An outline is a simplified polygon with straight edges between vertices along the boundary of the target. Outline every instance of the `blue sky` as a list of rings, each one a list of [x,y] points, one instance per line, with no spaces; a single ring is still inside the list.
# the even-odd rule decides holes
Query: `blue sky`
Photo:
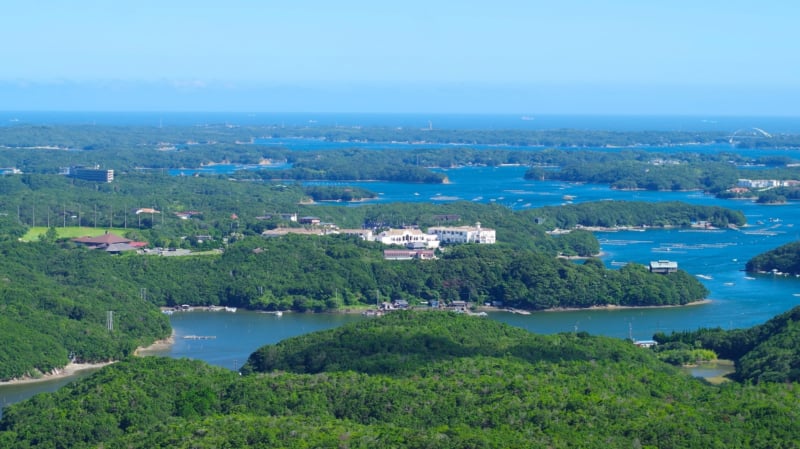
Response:
[[[640,0],[484,1],[287,1],[205,0],[181,1],[8,1],[0,18],[0,110],[272,111],[277,112],[399,112],[778,115],[800,117],[800,3],[784,1],[644,1]]]

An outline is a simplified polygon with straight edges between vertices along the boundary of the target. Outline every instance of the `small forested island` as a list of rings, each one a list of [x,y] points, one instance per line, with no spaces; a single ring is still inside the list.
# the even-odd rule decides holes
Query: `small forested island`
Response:
[[[716,228],[739,227],[748,224],[743,212],[715,206],[690,205],[682,202],[667,201],[655,203],[620,201],[603,201],[574,204],[567,204],[556,207],[549,206],[537,209],[529,213],[544,218],[543,224],[562,229],[573,229],[577,227],[602,228],[612,229],[617,228],[682,228],[688,228],[699,225]]]
[[[396,447],[443,448],[576,447],[599,448],[661,447],[703,448],[716,447],[793,447],[800,438],[798,388],[780,379],[762,378],[759,383],[731,382],[713,386],[659,360],[653,352],[619,339],[592,336],[581,332],[542,336],[490,320],[450,313],[394,312],[389,315],[283,341],[255,351],[239,374],[197,361],[147,357],[128,358],[53,393],[41,394],[6,409],[0,424],[0,446],[5,448],[52,447],[208,448],[215,447]],[[777,337],[791,326],[792,320],[777,319],[770,334]]]
[[[800,275],[800,242],[792,242],[758,255],[750,259],[746,265],[746,271],[753,273],[768,273],[797,276]]]
[[[377,194],[366,189],[355,187],[317,186],[309,186],[304,189],[304,193],[311,197],[312,201],[341,201],[350,202],[376,198]]]

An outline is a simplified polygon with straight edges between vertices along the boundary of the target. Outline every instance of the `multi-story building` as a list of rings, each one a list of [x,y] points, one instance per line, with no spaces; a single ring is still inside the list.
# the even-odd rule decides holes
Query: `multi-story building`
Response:
[[[382,232],[375,237],[375,241],[388,245],[399,245],[409,247],[417,247],[421,246],[428,249],[439,248],[439,239],[434,235],[424,233],[420,230],[415,228],[405,228],[403,229],[390,229]]]
[[[446,227],[442,226],[432,227],[428,228],[428,234],[436,235],[440,242],[446,244],[473,243],[488,244],[492,244],[496,243],[496,233],[494,229],[482,228],[479,221],[473,226]]]
[[[373,231],[369,229],[338,229],[337,233],[341,234],[357,236],[362,240],[367,241],[374,241]]]
[[[69,167],[66,171],[67,175],[74,178],[88,181],[105,182],[111,183],[114,179],[114,170],[105,170],[99,169],[99,166],[89,167],[78,166],[74,167]]]

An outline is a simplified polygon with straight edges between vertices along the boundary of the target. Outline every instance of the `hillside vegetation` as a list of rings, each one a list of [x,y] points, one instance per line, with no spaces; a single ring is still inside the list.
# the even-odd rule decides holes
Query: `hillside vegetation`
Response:
[[[547,448],[587,447],[591,448],[670,447],[693,448],[789,448],[800,440],[798,388],[784,384],[711,386],[658,361],[652,353],[624,341],[590,336],[583,333],[540,336],[493,321],[447,313],[409,312],[351,324],[334,330],[299,337],[261,349],[251,357],[243,376],[196,361],[136,357],[106,368],[55,393],[39,395],[7,409],[0,424],[0,446],[8,448],[49,447],[209,448],[216,447],[270,447]]]
[[[718,328],[672,333],[668,335],[661,333],[654,338],[663,345],[681,345],[687,348],[701,348],[711,350],[718,354],[721,358],[734,360],[736,369],[733,377],[743,382],[759,383],[764,382],[800,382],[800,306],[773,318],[763,324],[744,329],[726,330]]]
[[[800,242],[792,242],[758,255],[749,260],[746,265],[746,271],[751,272],[778,272],[791,275],[800,275]]]
[[[516,249],[506,245],[470,245],[455,247],[431,261],[384,261],[382,245],[342,235],[313,237],[300,236],[272,239],[249,236],[229,245],[223,253],[193,257],[163,257],[134,254],[113,255],[97,250],[88,250],[70,243],[0,241],[0,342],[0,379],[39,375],[66,365],[69,360],[92,362],[122,359],[137,347],[170,334],[169,321],[155,306],[198,305],[219,305],[266,310],[327,311],[374,304],[379,300],[405,299],[414,304],[430,301],[501,301],[512,308],[541,309],[556,307],[586,307],[609,304],[638,306],[686,304],[703,298],[708,291],[693,277],[682,271],[667,276],[650,273],[643,265],[631,264],[619,270],[609,270],[596,258],[578,264],[536,251]]]
[[[69,252],[50,244],[37,243],[0,242],[0,364],[0,380],[23,377],[36,377],[67,364],[71,360],[82,362],[95,362],[121,359],[131,354],[136,347],[170,335],[169,321],[155,306],[140,299],[139,290],[135,284],[122,281],[127,275],[110,270],[86,269],[88,260],[100,261],[106,255],[79,249]],[[114,313],[109,321],[109,311]]]

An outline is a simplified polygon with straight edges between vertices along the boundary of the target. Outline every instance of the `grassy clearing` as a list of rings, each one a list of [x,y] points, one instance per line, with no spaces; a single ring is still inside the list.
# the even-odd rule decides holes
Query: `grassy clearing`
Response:
[[[58,227],[56,228],[58,239],[69,238],[73,238],[87,236],[93,237],[103,235],[106,231],[112,233],[122,236],[129,229],[117,228],[73,227]],[[47,232],[48,228],[39,226],[41,227],[31,227],[28,231],[20,240],[28,242],[38,240],[39,236],[43,235]]]

